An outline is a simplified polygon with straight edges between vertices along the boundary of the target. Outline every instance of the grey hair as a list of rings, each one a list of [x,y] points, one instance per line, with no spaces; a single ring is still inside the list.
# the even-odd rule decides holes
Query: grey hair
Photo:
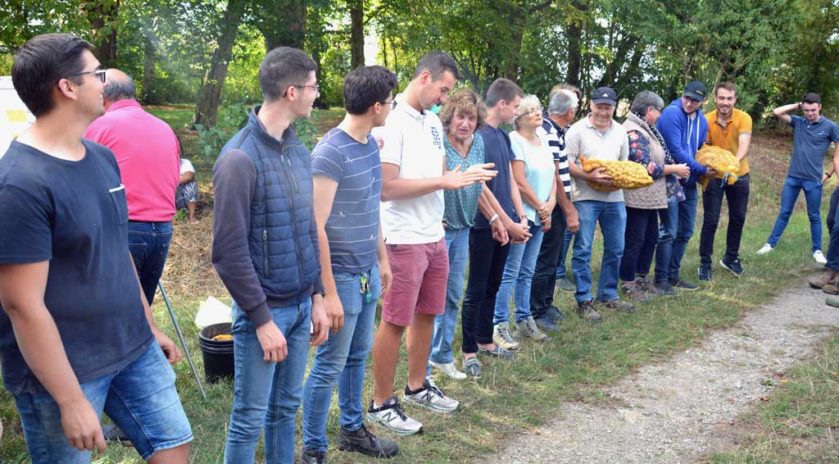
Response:
[[[533,95],[528,95],[520,100],[518,110],[519,108],[519,113],[513,121],[513,125],[517,130],[519,127],[519,122],[522,117],[528,114],[532,111],[538,109],[540,112],[542,108],[541,104],[537,96]]]
[[[647,90],[645,90],[638,93],[632,103],[630,109],[631,112],[643,117],[650,106],[661,110],[664,106],[664,101],[659,95],[654,92]]]
[[[116,101],[124,99],[136,99],[136,91],[135,84],[132,78],[127,75],[123,78],[112,80],[109,79],[107,84],[104,88],[103,93],[104,98],[110,101]]]
[[[564,115],[578,107],[579,100],[576,94],[570,90],[566,89],[559,89],[551,98],[549,103],[548,114]]]

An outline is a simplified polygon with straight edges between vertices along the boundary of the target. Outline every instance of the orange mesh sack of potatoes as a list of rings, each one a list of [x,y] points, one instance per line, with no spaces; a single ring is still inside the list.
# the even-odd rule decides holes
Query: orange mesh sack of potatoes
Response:
[[[603,167],[612,180],[610,186],[605,186],[592,182],[588,184],[591,188],[600,191],[609,192],[624,189],[636,189],[646,187],[652,184],[653,180],[644,166],[638,163],[630,161],[604,160],[591,160],[581,155],[580,159],[583,171],[588,173],[598,168]]]
[[[729,151],[719,147],[711,145],[704,145],[696,154],[695,158],[697,162],[716,171],[716,178],[725,180],[728,185],[734,184],[738,178],[736,173],[739,169],[739,163],[735,155]],[[703,179],[703,185],[707,183],[707,179]]]

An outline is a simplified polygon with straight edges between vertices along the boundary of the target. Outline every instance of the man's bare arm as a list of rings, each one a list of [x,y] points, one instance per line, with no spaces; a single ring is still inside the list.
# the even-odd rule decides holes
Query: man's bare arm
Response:
[[[44,299],[49,269],[49,261],[35,263],[0,265],[0,303],[10,319],[19,348],[27,365],[59,406],[61,413],[62,429],[70,442],[75,448],[91,450],[95,448],[101,452],[105,450],[105,444],[98,416],[84,395],[67,357],[55,322],[45,305]]]
[[[801,108],[801,103],[794,103],[792,104],[784,105],[773,109],[773,115],[785,123],[790,124],[792,119],[788,113],[795,111]]]

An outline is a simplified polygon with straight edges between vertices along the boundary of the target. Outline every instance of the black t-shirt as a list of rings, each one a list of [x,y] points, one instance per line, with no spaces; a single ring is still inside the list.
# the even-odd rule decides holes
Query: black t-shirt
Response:
[[[512,199],[510,163],[515,157],[512,151],[509,136],[503,131],[488,124],[486,124],[476,131],[482,136],[485,147],[485,159],[487,163],[495,163],[495,168],[498,172],[496,176],[486,183],[503,209],[511,219],[518,222],[518,217],[515,211]],[[479,210],[475,219],[474,229],[486,229],[490,227],[488,221]]]
[[[17,264],[49,261],[49,271],[44,298],[45,305],[55,321],[71,366],[81,383],[113,372],[136,360],[154,339],[145,316],[138,283],[130,256],[127,239],[127,208],[125,191],[114,156],[106,147],[83,140],[86,150],[85,157],[77,162],[58,159],[27,145],[14,141],[0,161],[0,264]],[[0,353],[4,383],[13,392],[38,383],[20,352],[6,311],[0,311]]]

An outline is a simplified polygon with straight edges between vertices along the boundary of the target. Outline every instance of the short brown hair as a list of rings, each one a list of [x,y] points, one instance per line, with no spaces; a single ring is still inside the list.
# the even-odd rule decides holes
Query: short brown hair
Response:
[[[524,97],[524,93],[520,87],[517,84],[510,80],[505,78],[497,78],[490,86],[487,91],[485,102],[488,107],[495,107],[501,100],[511,103],[517,97]]]
[[[448,128],[457,113],[466,114],[475,114],[478,128],[484,124],[487,114],[486,107],[479,95],[471,89],[466,88],[462,88],[449,97],[446,103],[441,110],[440,118],[445,128]]]
[[[736,85],[732,82],[728,81],[724,81],[717,84],[717,85],[714,90],[714,94],[716,97],[718,89],[724,89],[729,91],[734,92],[735,96],[737,95],[737,89]]]

